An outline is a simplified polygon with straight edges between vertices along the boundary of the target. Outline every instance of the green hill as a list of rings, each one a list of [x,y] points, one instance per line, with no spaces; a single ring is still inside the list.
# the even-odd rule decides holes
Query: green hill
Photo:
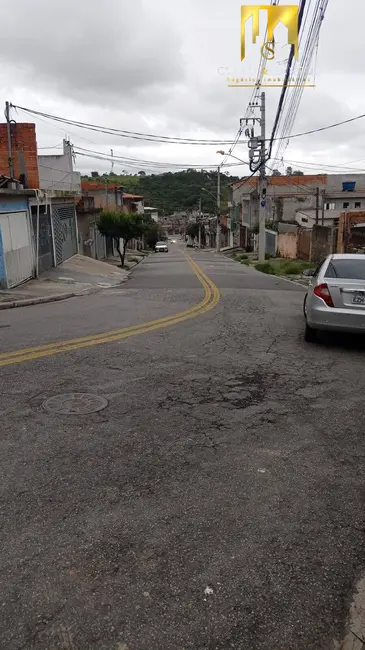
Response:
[[[178,211],[191,211],[198,208],[200,196],[202,200],[202,211],[214,214],[216,210],[215,198],[217,190],[217,171],[208,172],[189,169],[184,171],[148,175],[143,172],[133,175],[124,175],[106,174],[99,176],[98,172],[92,172],[91,176],[83,176],[82,180],[99,180],[104,181],[107,176],[109,182],[122,185],[126,192],[144,195],[146,204],[157,208],[161,214],[168,215]],[[228,188],[231,183],[239,179],[239,177],[221,173],[221,211],[223,212],[227,209],[228,193]],[[204,188],[213,194],[213,197],[201,189]]]

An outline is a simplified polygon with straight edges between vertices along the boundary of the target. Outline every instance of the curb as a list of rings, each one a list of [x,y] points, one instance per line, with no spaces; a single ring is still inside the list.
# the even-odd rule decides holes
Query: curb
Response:
[[[110,287],[102,287],[96,286],[79,292],[71,292],[40,297],[29,298],[29,299],[16,300],[5,303],[0,303],[0,311],[14,308],[30,306],[41,304],[45,304],[65,300],[74,297],[79,297],[96,293],[102,290],[105,290]],[[113,286],[118,286],[128,280],[131,271],[127,271],[128,275],[117,285]]]
[[[6,303],[0,303],[0,310],[4,310],[13,308],[22,307],[53,302],[64,300],[73,297],[77,295],[81,295],[83,294],[70,293],[62,294],[25,299],[21,300],[17,300]]]
[[[29,298],[27,299],[15,300],[4,303],[0,303],[0,311],[14,308],[30,306],[41,304],[45,304],[65,300],[74,297],[78,297],[95,293],[110,287],[103,287],[95,286],[80,292],[71,292],[40,297]],[[143,258],[127,271],[125,271],[127,275],[119,284],[113,286],[117,286],[127,281],[133,268],[144,261],[147,256],[143,256]]]

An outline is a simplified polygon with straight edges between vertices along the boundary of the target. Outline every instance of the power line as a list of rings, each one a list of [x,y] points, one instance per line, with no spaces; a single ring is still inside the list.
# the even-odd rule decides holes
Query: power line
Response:
[[[187,165],[175,163],[161,163],[150,161],[146,161],[134,159],[121,159],[115,156],[113,158],[115,164],[119,166],[131,167],[138,169],[144,168],[147,169],[158,170],[167,172],[170,168],[181,169],[195,169],[199,170],[203,168],[213,169],[217,169],[217,164],[203,164],[195,165],[189,164]],[[102,161],[111,162],[111,158],[106,155],[100,155],[88,153],[75,149],[75,155]],[[228,163],[223,166],[229,168],[242,166],[242,163]]]
[[[280,135],[284,138],[278,145],[276,153],[277,158],[282,158],[289,141],[286,139],[291,132],[300,103],[312,60],[314,51],[318,54],[319,34],[324,18],[326,9],[328,4],[328,0],[317,0],[310,25],[308,30],[303,54],[301,56],[298,79],[296,88],[290,90],[285,99],[284,106],[287,102],[288,97],[290,97],[290,103],[287,109],[284,124]],[[304,20],[304,24],[308,17],[309,9],[308,5],[307,14]],[[304,40],[304,36],[302,32],[300,43]],[[295,77],[295,68],[293,73]]]
[[[354,117],[344,120],[322,127],[295,134],[285,137],[280,137],[268,138],[267,141],[271,142],[296,138],[321,132],[328,130],[363,119],[365,117],[365,113]],[[206,145],[227,144],[233,144],[233,141],[211,140],[192,140],[186,139],[173,138],[165,140],[151,140],[157,142],[162,142],[176,144]],[[49,119],[59,121],[86,129],[95,130],[111,135],[118,135],[118,130],[112,130],[102,127],[90,127],[85,123],[79,123],[54,116],[40,113]],[[39,112],[10,104],[11,107],[33,114],[39,114]],[[148,141],[148,133],[145,137],[139,137],[135,139],[144,139]],[[242,144],[246,144],[248,141],[242,141]],[[133,133],[125,131],[124,134]],[[128,135],[124,135],[121,137],[129,137]]]
[[[285,97],[287,90],[287,86],[294,57],[295,48],[292,44],[290,51],[287,66],[286,72],[280,97],[279,102],[270,140],[268,159],[272,158],[271,157],[273,142],[276,138],[275,138]],[[298,33],[300,33],[302,23],[303,15],[306,4],[306,0],[302,0],[299,11],[298,18]]]
[[[12,104],[10,104],[12,108],[24,111],[30,114],[43,117],[52,120],[77,127],[100,132],[120,137],[124,137],[133,139],[166,143],[183,144],[215,145],[232,144],[232,141],[223,140],[188,138],[184,138],[168,136],[164,136],[152,134],[116,129],[109,127],[103,127],[99,125],[71,120],[57,116],[19,106]]]

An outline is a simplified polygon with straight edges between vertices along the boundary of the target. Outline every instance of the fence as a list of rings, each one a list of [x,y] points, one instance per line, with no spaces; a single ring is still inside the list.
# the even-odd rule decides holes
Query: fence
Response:
[[[314,225],[312,229],[300,229],[296,232],[280,232],[278,235],[278,252],[281,257],[292,259],[301,259],[315,263],[318,263],[333,251],[333,235],[332,228],[318,225]]]

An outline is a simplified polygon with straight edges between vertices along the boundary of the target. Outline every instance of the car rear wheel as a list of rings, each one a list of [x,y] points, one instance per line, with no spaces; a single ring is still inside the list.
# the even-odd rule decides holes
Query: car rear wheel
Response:
[[[306,315],[306,309],[307,297],[307,293],[304,298],[303,307],[304,318],[305,316],[306,318],[307,313]]]
[[[306,342],[312,343],[316,342],[317,338],[317,330],[316,330],[312,328],[306,323],[305,329],[304,338]]]

